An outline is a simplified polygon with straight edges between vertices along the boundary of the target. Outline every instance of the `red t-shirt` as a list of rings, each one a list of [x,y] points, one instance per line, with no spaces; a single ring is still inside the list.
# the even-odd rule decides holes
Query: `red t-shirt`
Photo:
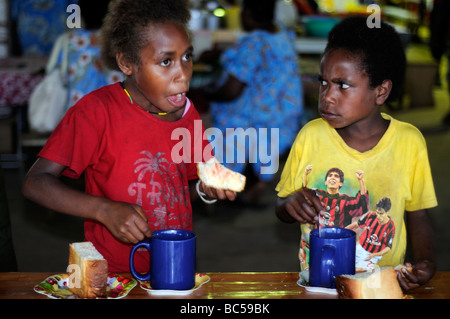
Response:
[[[87,95],[69,110],[40,153],[39,156],[66,166],[65,175],[76,179],[85,172],[86,193],[141,206],[148,217],[148,223],[153,231],[163,229],[183,229],[192,230],[192,210],[190,200],[188,181],[197,178],[196,162],[208,160],[212,153],[208,141],[203,139],[204,127],[198,113],[192,105],[180,120],[173,122],[168,122],[161,120],[132,104],[120,84],[116,83],[101,88]],[[108,262],[110,271],[117,272],[129,271],[129,256],[132,246],[121,243],[101,224],[92,220],[85,220],[85,240],[91,241]],[[136,271],[148,271],[148,253],[140,253],[135,258]],[[182,154],[185,160],[179,161]]]

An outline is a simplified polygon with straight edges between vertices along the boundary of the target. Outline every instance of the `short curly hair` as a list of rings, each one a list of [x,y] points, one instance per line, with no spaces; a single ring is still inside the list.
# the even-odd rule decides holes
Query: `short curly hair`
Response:
[[[139,53],[141,49],[148,45],[149,37],[144,35],[148,30],[148,26],[152,26],[159,24],[172,23],[184,26],[187,29],[190,19],[189,2],[186,0],[113,0],[110,4],[101,29],[101,58],[104,65],[110,69],[121,71],[116,61],[116,53],[122,52],[127,61],[139,66],[141,62]]]
[[[406,67],[406,58],[403,45],[399,35],[392,26],[382,21],[380,27],[368,27],[366,16],[353,16],[344,19],[333,28],[328,35],[328,42],[324,53],[337,49],[344,49],[360,58],[362,71],[365,71],[369,77],[369,84],[373,88],[381,84],[386,80],[391,80],[392,84],[392,89],[387,101],[391,101],[398,97],[401,91],[404,79]]]

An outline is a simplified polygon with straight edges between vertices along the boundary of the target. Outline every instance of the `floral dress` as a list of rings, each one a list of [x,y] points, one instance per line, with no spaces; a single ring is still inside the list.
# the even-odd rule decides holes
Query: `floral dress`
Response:
[[[229,74],[233,75],[246,85],[241,95],[233,101],[211,103],[211,110],[212,123],[214,127],[220,129],[225,137],[225,146],[218,160],[223,159],[224,164],[235,171],[243,172],[247,163],[252,163],[253,168],[261,180],[272,180],[274,171],[263,174],[261,168],[264,164],[261,159],[262,154],[261,150],[267,146],[267,152],[281,154],[289,150],[300,128],[303,111],[303,92],[298,63],[298,58],[294,46],[294,35],[283,30],[277,33],[269,33],[258,29],[240,38],[235,46],[226,50],[221,57],[221,64],[225,73],[218,84],[226,80]],[[227,129],[237,132],[242,128],[248,136],[256,132],[258,140],[256,144],[242,138],[242,134],[237,134],[237,140],[232,136],[227,136]],[[234,154],[234,158],[230,161],[230,154]],[[217,158],[217,149],[214,150]],[[245,152],[245,160],[242,159]]]
[[[123,73],[104,68],[100,60],[100,48],[97,43],[98,39],[98,31],[91,31],[78,29],[70,33],[69,38],[68,61],[68,77],[67,79],[69,92],[68,103],[66,109],[72,106],[86,94],[103,86],[123,80]]]
[[[11,19],[17,23],[17,28],[18,38],[24,55],[45,56],[49,54],[58,36],[67,31],[66,21],[68,16],[67,9],[68,5],[77,3],[77,0],[11,0]]]

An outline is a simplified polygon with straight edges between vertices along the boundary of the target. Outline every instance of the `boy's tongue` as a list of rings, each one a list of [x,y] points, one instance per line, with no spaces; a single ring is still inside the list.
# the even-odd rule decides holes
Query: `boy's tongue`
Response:
[[[174,95],[168,97],[168,100],[173,104],[177,106],[183,106],[185,102],[186,98],[185,94],[180,94],[182,93]]]

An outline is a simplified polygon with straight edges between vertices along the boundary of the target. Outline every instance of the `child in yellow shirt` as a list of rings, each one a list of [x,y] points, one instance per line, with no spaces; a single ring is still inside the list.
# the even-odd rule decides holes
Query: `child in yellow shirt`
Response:
[[[431,227],[426,210],[437,205],[425,141],[421,133],[412,125],[398,121],[380,110],[384,103],[397,97],[404,77],[406,62],[404,51],[399,37],[393,28],[383,22],[380,28],[368,26],[366,17],[351,17],[342,21],[329,33],[327,45],[321,63],[319,77],[320,86],[318,111],[321,117],[305,125],[296,138],[277,187],[278,195],[276,214],[284,222],[301,222],[302,233],[300,257],[303,272],[308,271],[309,233],[318,224],[319,216],[334,223],[325,226],[346,227],[356,230],[357,236],[368,233],[367,225],[376,225],[377,229],[370,229],[371,235],[357,239],[368,251],[376,253],[381,257],[375,265],[367,262],[365,268],[387,265],[397,266],[404,263],[406,247],[406,233],[409,232],[414,259],[412,272],[403,267],[398,277],[403,290],[410,290],[427,282],[435,274],[435,259]],[[376,204],[383,198],[388,198],[391,204],[389,211],[389,223],[373,222],[361,222],[369,212],[377,211]],[[335,167],[343,174],[327,181],[327,171]]]

